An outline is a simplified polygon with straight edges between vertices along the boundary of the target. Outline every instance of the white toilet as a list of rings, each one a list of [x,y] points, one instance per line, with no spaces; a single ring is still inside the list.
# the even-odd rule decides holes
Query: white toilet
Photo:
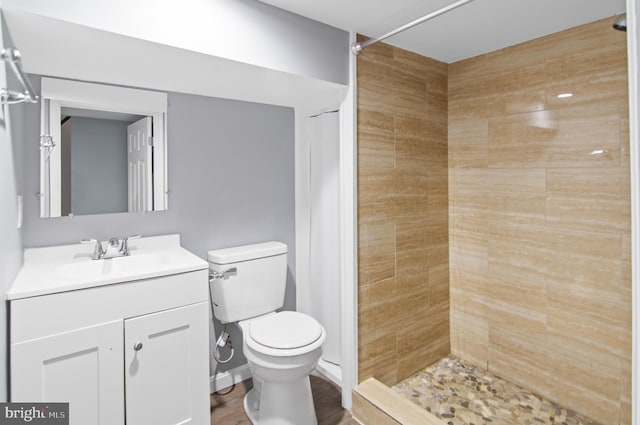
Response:
[[[316,366],[321,355],[321,348],[326,336],[324,328],[313,318],[301,313],[288,311],[274,312],[283,306],[287,273],[287,245],[277,242],[267,242],[258,244],[208,251],[208,258],[210,266],[212,303],[215,317],[223,323],[238,322],[243,334],[243,351],[252,373],[254,388],[246,394],[244,401],[245,411],[254,425],[313,425],[317,423],[310,386],[309,375]]]

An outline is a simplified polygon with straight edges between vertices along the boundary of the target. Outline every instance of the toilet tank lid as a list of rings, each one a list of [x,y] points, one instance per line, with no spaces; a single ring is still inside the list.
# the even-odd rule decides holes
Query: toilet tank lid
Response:
[[[262,243],[227,248],[208,251],[208,261],[217,264],[228,264],[278,255],[285,254],[287,253],[287,245],[280,242],[271,241]]]

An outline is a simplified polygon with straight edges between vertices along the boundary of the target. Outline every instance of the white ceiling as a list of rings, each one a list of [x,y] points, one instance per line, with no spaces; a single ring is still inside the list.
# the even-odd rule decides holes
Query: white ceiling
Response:
[[[616,15],[625,12],[625,0],[475,0],[469,3],[386,40],[385,42],[448,63],[475,56],[593,21]],[[343,0],[301,1],[297,0],[260,0],[263,2],[348,31],[352,31],[371,37],[376,37],[454,2],[453,0]]]

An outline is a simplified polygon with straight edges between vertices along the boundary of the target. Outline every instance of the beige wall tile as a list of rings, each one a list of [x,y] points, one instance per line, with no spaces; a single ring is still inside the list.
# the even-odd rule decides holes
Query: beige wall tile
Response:
[[[547,174],[548,189],[546,202],[547,214],[547,221],[550,225],[565,228],[604,232],[622,232],[630,230],[630,180],[628,168],[618,167],[614,168],[600,168],[588,169],[580,168],[558,169],[550,169]]]
[[[608,425],[629,422],[630,312],[628,113],[626,106],[625,38],[610,29],[610,18],[450,65],[449,70],[449,197],[451,346],[454,354],[488,368],[495,373]],[[573,92],[573,98],[557,99],[559,92]]]
[[[393,220],[395,217],[395,208],[393,202],[395,195],[395,183],[394,174],[384,170],[378,169],[358,169],[358,217],[359,223],[367,223]]]
[[[570,285],[579,285],[586,291],[603,290],[615,295],[615,299],[620,297],[620,285],[622,269],[620,239],[620,235],[591,232],[581,232],[566,230],[559,234],[550,229],[547,234],[549,242],[548,251],[548,273],[547,282],[551,284]]]
[[[449,329],[449,312],[445,311],[434,314],[430,314],[427,321],[411,324],[402,329],[398,333],[398,381],[405,379],[425,368],[427,366],[446,356],[450,352]]]
[[[488,367],[489,326],[487,321],[483,317],[479,317],[472,313],[468,313],[457,307],[465,304],[452,290],[451,317],[450,316],[451,352],[458,357],[462,357],[474,364],[484,368]]]
[[[461,217],[459,215],[456,224],[456,229],[451,230],[449,236],[450,240],[449,257],[450,264],[454,265],[451,271],[474,270],[487,270],[489,265],[488,230],[482,230],[488,228],[488,221],[478,220],[471,216],[467,223],[473,224],[477,224],[473,231],[467,231],[465,227],[459,227]],[[456,214],[454,210],[451,215]]]
[[[474,118],[463,115],[454,120],[450,114],[448,124],[449,128],[448,137],[448,153],[449,167],[454,168],[486,168],[488,165],[488,120],[485,118]]]
[[[589,52],[594,56],[594,60],[598,61],[600,57],[604,57],[614,51],[618,52],[622,56],[626,55],[626,38],[623,32],[612,32],[611,28],[616,17],[612,17],[569,29],[558,33],[551,37],[545,37],[539,40],[538,46],[545,50],[545,54],[548,59],[561,58],[577,54],[580,52]]]
[[[402,66],[386,61],[371,60],[368,54],[368,50],[359,55],[357,71],[358,77],[358,98],[359,106],[369,109],[384,112],[397,113],[410,116],[425,117],[427,109],[426,96],[427,90],[425,77],[415,75]]]
[[[600,364],[596,367],[576,356],[567,357],[563,355],[567,353],[564,338],[554,338],[549,335],[540,336],[533,334],[508,332],[493,327],[490,332],[490,341],[489,368],[491,372],[503,377],[508,376],[511,381],[529,388],[534,387],[538,393],[551,399],[557,399],[557,394],[562,393],[562,405],[582,413],[602,423],[616,423],[619,415],[619,379],[612,372],[619,364]],[[586,353],[587,347],[571,346],[570,350],[583,349]],[[556,347],[565,353],[551,355]]]
[[[428,183],[429,181],[428,170],[425,168],[417,168],[413,169],[405,168],[396,168],[393,172],[393,186],[394,192],[390,207],[394,213],[397,219],[410,218],[428,213],[429,189]]]
[[[413,273],[413,271],[427,271],[429,266],[447,263],[448,255],[448,232],[446,226],[446,221],[441,220],[442,215],[428,215],[421,217],[409,217],[397,222],[397,245],[398,265],[399,273]],[[444,247],[444,255],[443,255],[441,247]]]
[[[447,129],[446,124],[433,119],[409,117],[397,115],[395,123],[396,157],[397,167],[405,169],[417,168],[421,169],[435,167],[447,167]]]
[[[399,311],[398,307],[400,294],[398,285],[396,279],[390,279],[375,284],[362,287],[359,292],[359,296],[362,300],[359,304],[359,344],[361,349],[363,345],[368,344],[383,337],[394,336],[398,329],[402,324],[397,321],[388,319],[395,313]]]
[[[433,266],[429,268],[428,281],[429,279],[429,307],[430,311],[436,314],[440,312],[444,312],[449,313],[450,297],[449,265],[448,262],[443,264]]]
[[[371,111],[361,108],[358,112],[358,168],[362,169],[367,168],[379,169],[380,168],[395,168],[395,163],[394,120],[393,114],[388,113]]]
[[[398,278],[398,295],[394,309],[388,311],[398,324],[397,330],[398,332],[407,326],[417,323],[422,324],[431,319],[433,314],[430,308],[430,288],[428,280],[428,271],[420,273],[407,273]]]
[[[490,66],[486,68],[472,65],[466,70],[463,64],[457,69],[464,69],[463,75],[457,76],[456,71],[450,70],[449,110],[450,117],[455,116],[489,117],[524,112],[538,111],[544,109],[545,99],[545,68],[543,63],[535,63],[528,61],[521,64],[509,63],[502,69],[498,66]],[[488,60],[482,63],[486,66],[491,64],[493,60]]]
[[[602,52],[602,56],[596,58],[591,52],[587,53],[582,52],[574,55],[548,60],[546,64],[546,104],[548,109],[555,109],[580,105],[591,105],[596,102],[617,104],[621,97],[627,96],[626,52],[613,50]],[[574,96],[567,98],[558,98],[557,95],[562,93],[570,93]]]
[[[427,87],[428,87],[427,94],[427,114],[430,119],[433,119],[445,127],[445,132],[446,130],[448,115],[448,95],[446,91],[440,92],[438,87],[433,91],[435,84],[431,84],[428,76]]]
[[[379,308],[382,304],[387,303],[398,297],[400,289],[399,288],[398,279],[393,278],[366,285],[361,285],[359,289],[359,310],[363,311]]]
[[[448,68],[446,64],[382,44],[376,44],[358,56],[358,110],[359,114],[358,131],[363,140],[359,142],[358,156],[360,296],[359,301],[359,340],[360,380],[373,375],[387,384],[394,384],[400,375],[426,367],[433,359],[428,353],[449,353],[449,319],[448,168],[447,124],[448,92]],[[438,323],[432,332],[423,332],[427,323]],[[409,341],[409,330],[417,337]],[[396,342],[402,338],[402,347]]]
[[[388,386],[393,386],[398,382],[397,373],[397,338],[395,333],[378,339],[366,344],[359,346],[359,378],[360,382],[372,376]]]
[[[589,105],[552,110],[547,110],[494,117],[489,120],[489,167],[537,167],[610,167],[619,165],[620,136],[619,109],[617,105]]]
[[[626,307],[620,300],[611,299],[612,294],[605,291],[585,290],[582,286],[556,285],[549,285],[548,291],[547,329],[558,334],[566,335],[567,341],[580,341],[595,348],[599,351],[613,354],[621,359],[629,356],[629,344],[630,336],[628,323],[630,319],[625,312]]]
[[[512,281],[525,277],[527,281],[544,283],[546,278],[549,274],[549,239],[545,238],[544,227],[540,226],[530,226],[523,224],[514,224],[499,222],[490,224],[489,249],[489,273],[503,280]]]
[[[366,285],[394,277],[396,270],[396,226],[394,222],[380,222],[376,223],[363,224],[359,230],[359,261],[360,285]]]
[[[442,167],[435,167],[427,169],[428,188],[429,186],[428,199],[428,210],[432,215],[439,214],[441,217],[441,222],[447,229],[448,217],[448,205],[449,201],[448,196],[448,170],[446,164]]]
[[[450,282],[450,293],[452,310],[454,310],[473,315],[477,319],[488,322],[491,300],[487,295],[485,290],[488,285],[487,278],[479,273],[472,273],[460,271],[452,271]]]

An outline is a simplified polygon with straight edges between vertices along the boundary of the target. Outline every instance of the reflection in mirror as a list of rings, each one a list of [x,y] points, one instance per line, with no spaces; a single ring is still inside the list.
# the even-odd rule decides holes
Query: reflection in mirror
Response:
[[[52,217],[123,212],[155,211],[167,209],[165,117],[166,113],[166,94],[126,88],[44,78],[42,82],[41,145],[41,217]]]
[[[145,126],[145,120],[153,118],[145,116],[63,107],[61,113],[61,216],[72,215],[125,212],[129,211],[128,196],[128,151],[127,147],[128,133],[140,124],[133,124],[139,121]]]

